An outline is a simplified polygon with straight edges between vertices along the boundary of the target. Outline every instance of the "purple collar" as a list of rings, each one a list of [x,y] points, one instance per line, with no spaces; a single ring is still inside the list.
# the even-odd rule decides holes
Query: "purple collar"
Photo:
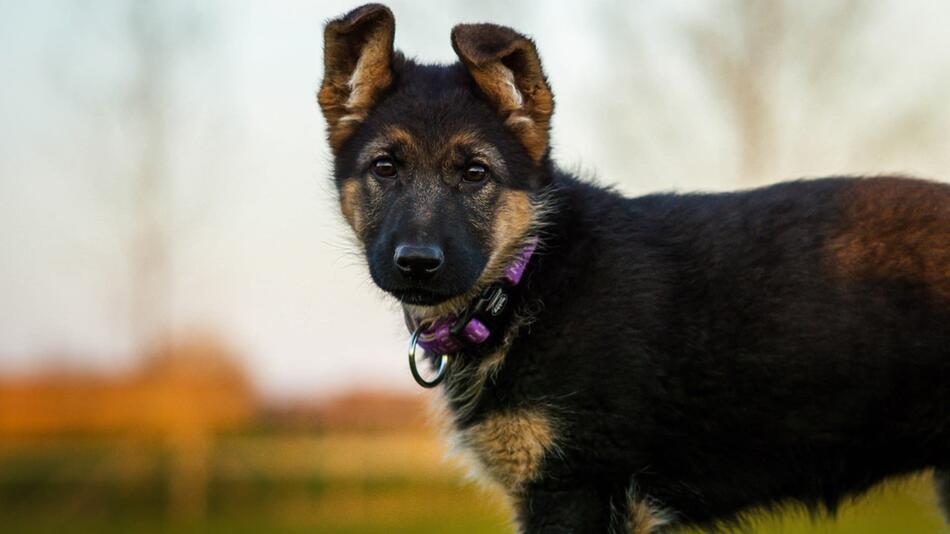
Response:
[[[502,279],[486,288],[468,307],[459,314],[451,314],[438,318],[418,332],[418,343],[428,354],[454,354],[465,346],[476,346],[484,344],[491,336],[494,330],[500,330],[502,326],[501,322],[507,315],[506,311],[511,300],[510,290],[518,285],[537,246],[537,239],[532,237],[525,246],[506,269]],[[407,312],[407,325],[412,333],[415,319],[410,317]]]

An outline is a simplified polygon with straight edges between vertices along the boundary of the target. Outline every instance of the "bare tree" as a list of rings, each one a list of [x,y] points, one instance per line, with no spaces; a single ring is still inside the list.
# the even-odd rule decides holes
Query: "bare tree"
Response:
[[[134,338],[164,347],[172,347],[171,305],[170,300],[173,286],[171,278],[171,256],[173,252],[172,198],[170,189],[169,112],[173,97],[172,83],[176,61],[194,45],[194,13],[177,13],[160,0],[135,0],[129,8],[130,47],[135,55],[135,73],[130,91],[129,120],[134,122],[134,131],[139,133],[140,152],[132,180],[130,224],[133,229],[129,257],[132,284],[131,299],[131,322]],[[207,503],[207,457],[210,443],[209,428],[200,425],[186,427],[169,435],[169,444],[175,454],[169,485],[170,511],[175,518],[193,520],[205,516]]]
[[[721,0],[698,9],[629,10],[628,6],[609,3],[600,6],[604,57],[610,58],[610,80],[595,100],[611,127],[603,129],[603,143],[611,154],[621,154],[620,167],[626,180],[656,180],[659,173],[665,182],[698,171],[721,185],[754,185],[780,178],[828,172],[890,170],[896,162],[945,162],[945,125],[948,118],[945,96],[950,89],[950,69],[933,69],[927,77],[903,79],[889,70],[905,67],[881,52],[889,49],[880,37],[891,30],[891,12],[875,4],[853,0],[833,0],[816,4],[784,0]]]
[[[780,101],[779,89],[793,77],[793,83],[807,88],[806,99],[812,102],[832,97],[837,86],[848,80],[833,73],[848,73],[847,63],[855,40],[867,23],[865,4],[850,0],[837,0],[817,7],[784,0],[726,0],[717,4],[716,12],[729,22],[722,25],[694,24],[686,30],[686,38],[692,47],[695,61],[714,100],[720,104],[730,121],[737,149],[739,180],[752,185],[764,179],[767,173],[776,168],[781,141],[778,122],[782,119],[776,103]]]
[[[129,224],[132,229],[129,256],[132,289],[130,295],[130,325],[134,339],[142,341],[151,338],[168,341],[169,335],[169,297],[171,284],[169,271],[171,248],[171,240],[169,220],[171,210],[168,180],[167,108],[169,103],[169,71],[178,47],[168,29],[158,2],[141,1],[131,3],[128,16],[130,48],[134,54],[134,74],[129,93],[128,120],[134,122],[133,131],[138,132],[140,151],[132,180]]]

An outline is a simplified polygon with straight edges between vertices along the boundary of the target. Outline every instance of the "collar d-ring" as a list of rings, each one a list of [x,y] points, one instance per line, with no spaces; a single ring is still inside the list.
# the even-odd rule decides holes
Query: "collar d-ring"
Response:
[[[442,354],[436,375],[432,380],[427,380],[421,376],[418,370],[416,360],[416,350],[420,333],[425,329],[421,323],[415,330],[411,336],[408,353],[409,364],[411,373],[416,382],[421,386],[425,388],[433,388],[442,382],[445,377],[449,358],[449,354]]]

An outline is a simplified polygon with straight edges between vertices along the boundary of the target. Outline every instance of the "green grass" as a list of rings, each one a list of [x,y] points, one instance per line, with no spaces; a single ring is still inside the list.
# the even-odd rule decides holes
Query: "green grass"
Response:
[[[197,524],[166,523],[158,521],[145,521],[135,518],[107,521],[84,520],[65,523],[38,519],[17,518],[12,521],[4,521],[3,532],[13,533],[60,534],[67,532],[71,534],[155,534],[173,532],[177,534],[212,534],[216,533],[239,534],[433,534],[441,533],[448,534],[498,533],[509,532],[504,526],[496,521],[474,518],[455,518],[449,521],[438,519],[422,521],[356,523],[344,526],[329,526],[302,523],[289,525],[261,519],[239,519],[211,518],[206,522]]]
[[[760,534],[937,534],[950,533],[945,527],[936,500],[930,476],[922,475],[894,481],[874,489],[868,494],[854,501],[846,503],[833,518],[825,517],[812,517],[801,509],[790,508],[781,514],[750,514],[745,525],[749,532]]]
[[[3,532],[46,533],[260,533],[409,534],[511,533],[507,511],[501,499],[462,481],[459,470],[440,462],[440,447],[429,437],[378,434],[314,436],[258,434],[221,438],[212,445],[197,470],[200,506],[190,510],[177,510],[172,488],[182,473],[174,450],[146,442],[81,439],[34,443],[0,443],[0,515]],[[845,506],[835,519],[814,519],[793,510],[780,516],[749,516],[745,531],[760,534],[936,534],[945,532],[928,476],[919,476],[877,489],[866,498]]]

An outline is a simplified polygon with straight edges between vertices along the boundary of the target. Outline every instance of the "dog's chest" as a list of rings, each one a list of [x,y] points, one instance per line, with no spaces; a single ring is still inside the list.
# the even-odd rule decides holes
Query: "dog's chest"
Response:
[[[510,494],[517,494],[526,484],[540,475],[545,458],[557,450],[557,437],[550,416],[539,408],[516,408],[490,414],[481,421],[467,428],[454,430],[454,441],[456,446],[475,468],[476,475],[498,484]]]

